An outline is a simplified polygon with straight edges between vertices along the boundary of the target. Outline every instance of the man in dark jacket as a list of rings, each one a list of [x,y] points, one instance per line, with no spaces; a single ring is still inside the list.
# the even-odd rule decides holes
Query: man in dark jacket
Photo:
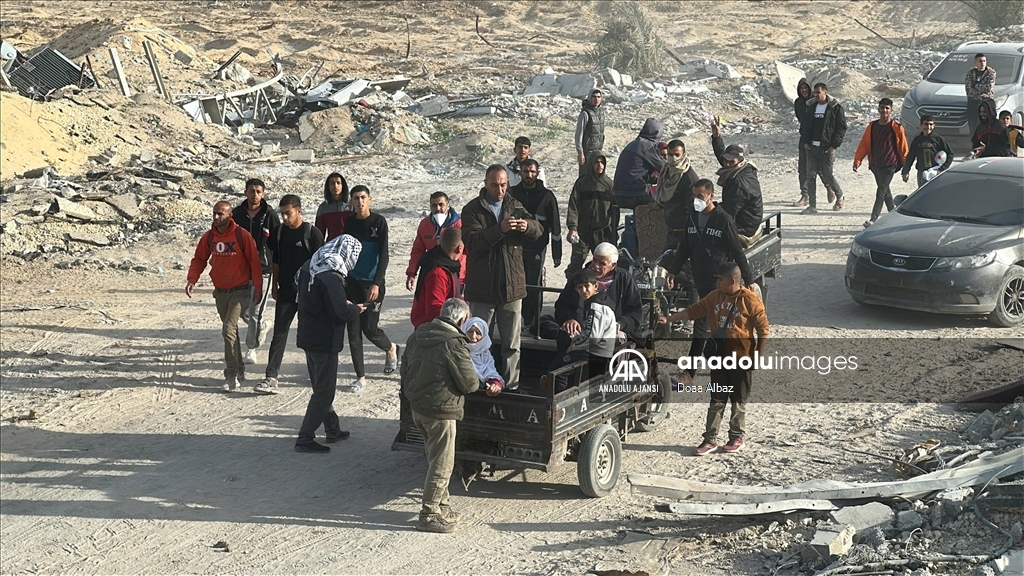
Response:
[[[465,299],[469,304],[473,315],[489,322],[495,316],[502,343],[502,375],[509,391],[518,387],[522,317],[522,300],[526,295],[526,280],[523,259],[523,247],[539,239],[543,231],[541,226],[513,196],[507,193],[507,174],[504,166],[495,164],[488,167],[485,173],[485,188],[462,209],[463,235],[467,255]]]
[[[305,351],[307,367],[313,390],[295,445],[296,452],[325,453],[331,449],[315,441],[315,431],[323,424],[327,443],[333,443],[349,436],[349,432],[341,430],[339,419],[333,408],[338,368],[338,354],[343,348],[346,325],[356,319],[365,309],[348,301],[345,290],[345,277],[357,262],[361,249],[359,241],[345,234],[332,240],[318,250],[300,270],[298,281],[298,315],[297,346]]]
[[[667,144],[667,161],[658,178],[656,201],[664,207],[664,214],[667,230],[667,242],[666,249],[671,249],[678,245],[681,235],[685,232],[686,214],[692,209],[693,201],[692,187],[699,178],[692,166],[686,152],[684,143],[680,140],[674,139]]]
[[[719,177],[718,184],[722,189],[722,197],[721,208],[734,218],[742,247],[746,248],[756,243],[762,233],[763,202],[757,167],[744,158],[744,149],[735,143],[725,147],[720,134],[720,124],[712,126],[712,144],[714,152],[722,168],[716,173]]]
[[[1006,125],[998,119],[993,103],[989,101],[982,101],[977,108],[979,123],[972,137],[973,154],[975,158],[1005,156],[1014,156],[1011,147]]]
[[[318,206],[314,224],[322,233],[324,238],[328,241],[344,233],[346,223],[353,213],[349,205],[350,199],[349,187],[345,178],[339,172],[329,174],[324,185],[324,201]]]
[[[462,420],[464,413],[464,396],[479,390],[479,378],[471,358],[467,336],[459,329],[469,317],[469,306],[461,300],[453,298],[446,301],[442,307],[439,317],[417,328],[408,340],[400,367],[401,387],[411,409],[413,422],[423,438],[428,467],[417,529],[425,532],[448,533],[454,531],[461,515],[450,508],[448,485],[454,468],[457,421]]]
[[[577,120],[574,140],[579,164],[579,176],[583,177],[589,170],[587,163],[591,153],[601,150],[604,144],[605,108],[602,107],[603,93],[599,90],[595,89],[583,103],[582,109]]]
[[[807,101],[811,99],[812,95],[812,90],[809,82],[806,78],[802,78],[798,81],[797,88],[797,94],[793,102],[794,114],[798,124],[798,173],[800,192],[800,199],[792,205],[798,207],[808,206],[808,196],[806,187],[807,169],[807,151],[800,141],[800,134],[802,134],[803,128],[808,119],[807,110]]]
[[[566,279],[571,279],[575,273],[581,269],[588,253],[601,242],[617,243],[617,231],[615,225],[618,219],[612,188],[614,183],[606,174],[607,157],[599,149],[588,156],[586,173],[577,179],[569,196],[566,221],[567,235],[572,248],[571,260],[566,270]]]
[[[692,261],[693,277],[700,299],[716,289],[719,267],[726,262],[734,262],[740,267],[744,284],[750,287],[754,282],[753,273],[745,256],[733,218],[714,202],[714,185],[710,180],[702,179],[696,183],[693,190],[695,199],[694,211],[688,215],[689,224],[672,260],[666,267],[673,276],[679,273],[688,260]],[[699,356],[703,354],[704,342],[709,335],[707,319],[695,319],[689,356]],[[694,375],[692,370],[684,373],[684,381],[690,384]]]
[[[841,210],[844,204],[842,188],[833,173],[836,150],[843,142],[847,129],[847,124],[843,107],[836,99],[828,95],[827,86],[823,83],[817,83],[813,90],[814,98],[807,103],[807,112],[809,119],[801,129],[801,144],[807,151],[807,172],[806,185],[809,204],[801,214],[816,214],[816,180],[819,175],[829,194],[829,202],[835,194],[834,212]]]
[[[594,271],[597,278],[599,292],[604,293],[609,306],[613,309],[619,331],[632,338],[639,339],[642,331],[643,306],[639,290],[634,280],[627,270],[617,268],[618,249],[610,243],[602,243],[595,248],[593,260],[586,266]],[[573,337],[579,335],[582,328],[577,319],[580,315],[582,301],[574,282],[570,280],[560,294],[555,304],[555,320],[561,329]]]
[[[276,237],[280,221],[276,211],[270,208],[265,199],[265,183],[257,178],[251,178],[246,182],[245,189],[246,200],[232,210],[232,218],[238,226],[250,233],[256,243],[262,270],[264,292],[259,304],[254,304],[243,310],[242,319],[249,322],[249,331],[269,329],[263,320],[271,289],[272,259],[269,240],[272,235]],[[256,352],[260,338],[247,332],[246,343],[247,350],[243,358],[244,364],[255,364],[257,360]]]
[[[527,286],[544,286],[543,272],[547,249],[550,239],[554,266],[557,268],[561,265],[562,251],[559,207],[554,193],[545,187],[543,180],[539,179],[539,163],[533,159],[526,159],[521,165],[521,182],[509,189],[509,193],[539,222],[543,230],[540,238],[523,246],[523,257]],[[532,331],[538,317],[538,308],[542,300],[540,292],[529,290],[523,302],[523,323],[528,331]]]
[[[637,206],[654,203],[654,199],[647,190],[652,172],[661,172],[665,162],[657,146],[663,128],[662,123],[653,118],[647,118],[636,139],[625,146],[618,159],[614,179],[614,195],[618,206],[631,209]]]

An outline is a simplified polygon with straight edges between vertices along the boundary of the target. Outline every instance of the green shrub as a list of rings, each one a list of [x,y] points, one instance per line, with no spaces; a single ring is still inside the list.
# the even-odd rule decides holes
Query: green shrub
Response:
[[[1007,26],[1024,24],[1024,0],[962,0],[971,10],[972,16],[978,24],[980,29],[984,30],[1007,27]]]
[[[639,78],[653,76],[663,71],[662,60],[665,45],[657,32],[655,26],[639,2],[631,1],[620,4],[610,18],[602,36],[591,50],[584,54],[584,59],[596,68],[610,67]]]

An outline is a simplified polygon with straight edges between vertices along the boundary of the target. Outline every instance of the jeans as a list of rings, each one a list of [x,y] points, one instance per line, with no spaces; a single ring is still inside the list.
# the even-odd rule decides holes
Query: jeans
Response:
[[[706,429],[703,440],[715,443],[727,403],[731,403],[731,416],[729,420],[729,439],[742,438],[744,434],[745,416],[746,411],[745,405],[750,393],[752,378],[752,370],[733,369],[711,370],[711,382],[721,386],[725,386],[728,391],[711,393],[711,399],[707,414]]]
[[[444,513],[442,509],[449,507],[449,481],[454,469],[455,457],[456,421],[449,419],[437,419],[422,415],[413,410],[412,415],[413,421],[424,440],[424,449],[428,462],[428,468],[424,485],[420,517],[424,518],[431,515]]]
[[[347,330],[350,351],[354,370],[358,378],[364,378],[365,372],[362,335],[366,337],[369,341],[382,351],[390,351],[393,344],[379,326],[380,312],[385,294],[385,288],[381,286],[374,306],[362,313],[357,320],[348,323]],[[367,301],[370,284],[354,280],[346,280],[346,291],[348,300],[356,304],[363,303]]]
[[[244,364],[238,334],[238,324],[243,309],[247,307],[250,296],[249,286],[245,285],[228,290],[214,289],[214,296],[219,316],[222,321],[222,335],[224,343],[225,368],[224,373],[226,380],[237,377],[241,380],[244,379]]]
[[[276,304],[273,335],[270,347],[265,375],[266,378],[277,378],[286,348],[291,324],[297,312],[297,303],[279,300]]]
[[[807,175],[805,181],[810,208],[816,207],[816,181],[819,174],[824,185],[835,192],[837,200],[842,198],[843,194],[838,180],[833,173],[835,153],[829,154],[821,147],[812,146],[807,152]]]
[[[502,377],[506,383],[506,389],[511,390],[518,388],[519,384],[520,364],[520,353],[522,322],[522,300],[517,300],[501,304],[494,304],[474,302],[468,302],[472,315],[481,318],[489,325],[494,316],[500,336],[502,352],[502,365],[500,369]]]
[[[547,246],[538,250],[523,248],[523,259],[526,283],[527,286],[544,286],[543,269],[546,258]],[[543,304],[543,292],[527,289],[527,294],[522,303],[523,324],[529,329],[533,329],[539,315],[538,307]]]
[[[341,431],[339,418],[333,408],[337,380],[338,364],[338,353],[328,351],[310,351],[306,350],[306,362],[313,391],[308,404],[298,435],[297,443],[305,443],[312,442],[315,438],[315,433],[322,424],[328,437],[339,435]]]
[[[807,182],[806,184],[808,170],[807,169],[807,158],[808,152],[802,145],[798,145],[799,154],[798,157],[798,173],[801,197],[808,195],[807,188]]]
[[[883,202],[889,212],[894,209],[894,203],[890,188],[891,182],[897,170],[897,166],[884,166],[870,169],[874,176],[876,183],[876,195],[870,218],[871,222],[877,220],[880,215]]]

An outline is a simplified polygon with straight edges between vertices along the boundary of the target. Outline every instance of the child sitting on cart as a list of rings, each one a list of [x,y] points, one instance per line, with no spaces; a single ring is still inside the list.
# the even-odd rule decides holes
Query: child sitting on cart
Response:
[[[589,267],[581,270],[574,275],[572,281],[575,288],[580,297],[580,307],[575,316],[579,326],[571,333],[563,329],[559,330],[556,340],[558,354],[552,370],[580,361],[588,361],[580,380],[585,381],[593,375],[605,372],[614,353],[618,336],[618,332],[615,313],[605,292],[599,291],[597,274]],[[556,393],[564,390],[569,387],[569,377],[564,375],[556,380]]]
[[[481,389],[485,390],[488,396],[497,396],[504,388],[504,381],[496,369],[493,356],[491,352],[492,344],[487,323],[480,317],[471,317],[463,324],[462,329],[469,339],[469,347],[473,364],[479,378],[482,383]]]

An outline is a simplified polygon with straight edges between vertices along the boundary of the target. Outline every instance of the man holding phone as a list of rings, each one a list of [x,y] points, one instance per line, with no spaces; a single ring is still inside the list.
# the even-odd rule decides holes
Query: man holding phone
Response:
[[[488,167],[485,173],[485,183],[477,198],[470,201],[462,210],[463,238],[467,253],[465,297],[473,316],[480,317],[489,323],[495,315],[502,346],[502,376],[505,380],[507,390],[514,390],[519,384],[519,353],[522,325],[522,301],[526,294],[526,274],[523,259],[524,246],[539,240],[544,229],[508,191],[508,178],[504,166],[497,164]]]

